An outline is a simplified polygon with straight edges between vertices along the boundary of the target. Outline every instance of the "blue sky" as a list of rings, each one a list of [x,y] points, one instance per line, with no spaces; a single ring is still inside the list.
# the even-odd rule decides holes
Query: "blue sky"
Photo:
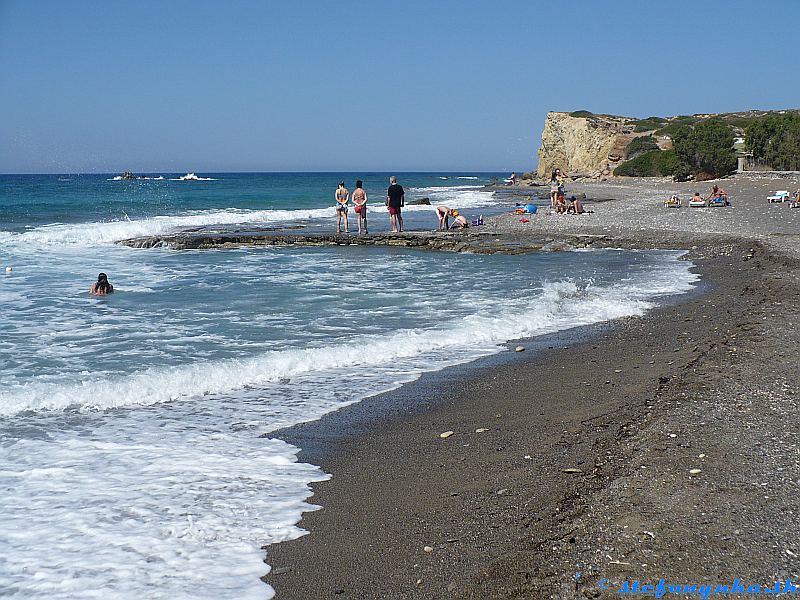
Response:
[[[389,170],[531,170],[547,110],[585,110],[640,116],[797,107],[800,90],[797,68],[800,1],[780,0],[755,4],[736,1],[652,2],[643,1],[505,2],[272,1],[62,2],[0,0],[0,172],[234,171]]]

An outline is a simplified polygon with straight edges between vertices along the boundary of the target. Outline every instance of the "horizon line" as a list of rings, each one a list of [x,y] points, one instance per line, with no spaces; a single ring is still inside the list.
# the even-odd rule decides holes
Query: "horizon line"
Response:
[[[187,171],[192,173],[221,174],[340,174],[344,173],[353,174],[390,174],[394,173],[419,174],[446,174],[479,173],[494,174],[498,173],[515,172],[522,174],[527,171],[510,169],[497,170],[464,169],[460,170],[397,170],[393,171],[385,170],[358,171],[354,170],[318,170],[302,171],[298,170],[274,171],[252,171],[218,170]],[[0,172],[0,176],[39,175],[119,175],[125,172],[113,171],[70,172],[66,171],[50,171],[48,172]],[[185,173],[183,171],[140,171],[131,173],[135,175],[142,174],[150,175],[157,174],[173,175]]]

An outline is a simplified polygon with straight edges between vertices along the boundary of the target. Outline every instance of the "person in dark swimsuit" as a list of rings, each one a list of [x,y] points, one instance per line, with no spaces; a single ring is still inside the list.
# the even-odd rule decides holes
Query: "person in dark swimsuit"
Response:
[[[401,213],[401,209],[404,205],[404,189],[397,182],[396,176],[390,176],[390,185],[387,191],[387,198],[386,203],[390,216],[391,232],[402,232],[403,226],[403,221]]]
[[[98,296],[103,295],[107,295],[113,293],[114,291],[113,285],[109,282],[106,274],[101,272],[98,276],[98,280],[91,286],[90,290],[90,294]]]

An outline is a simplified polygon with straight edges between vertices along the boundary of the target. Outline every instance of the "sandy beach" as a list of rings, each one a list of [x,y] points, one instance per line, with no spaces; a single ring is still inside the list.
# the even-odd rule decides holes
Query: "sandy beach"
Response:
[[[592,215],[558,216],[541,211],[523,224],[515,215],[496,216],[484,229],[508,241],[534,239],[550,244],[590,238],[592,246],[685,249],[704,282],[688,300],[664,306],[646,315],[526,343],[524,353],[509,352],[422,377],[419,381],[284,431],[277,436],[303,448],[300,459],[322,466],[333,478],[312,486],[319,511],[307,513],[300,525],[311,533],[297,540],[267,547],[268,581],[282,598],[615,598],[624,581],[731,585],[734,579],[764,586],[800,576],[800,547],[795,538],[795,495],[800,484],[800,454],[795,440],[798,368],[796,363],[798,273],[795,265],[800,215],[786,205],[767,205],[767,191],[797,188],[797,181],[739,177],[721,182],[733,199],[733,208],[664,209],[660,202],[676,191],[686,197],[699,185],[643,180],[571,184],[567,193],[586,193]],[[467,243],[479,233],[475,230],[460,236]]]

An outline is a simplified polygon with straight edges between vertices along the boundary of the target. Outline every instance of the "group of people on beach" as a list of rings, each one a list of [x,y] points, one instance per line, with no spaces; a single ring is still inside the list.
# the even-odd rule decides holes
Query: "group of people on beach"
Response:
[[[344,182],[340,182],[335,192],[335,209],[337,220],[337,234],[342,234],[342,222],[344,222],[344,232],[349,234],[349,223],[348,219],[349,203],[352,202],[355,212],[358,216],[358,235],[368,234],[367,223],[367,208],[368,196],[363,187],[363,182],[359,179],[351,195]],[[392,233],[403,232],[403,224],[402,209],[405,204],[405,192],[402,186],[398,184],[396,176],[391,176],[385,202],[389,213],[391,229]],[[465,216],[457,210],[444,205],[438,205],[436,209],[438,224],[437,230],[442,230],[458,228],[466,228],[469,224]],[[449,219],[453,219],[452,225]]]
[[[581,201],[574,195],[570,197],[568,202],[565,196],[565,187],[566,175],[558,168],[553,170],[549,183],[550,189],[550,207],[558,214],[583,214],[585,210]]]
[[[349,202],[352,201],[355,212],[358,216],[358,235],[368,234],[367,223],[367,208],[368,196],[363,187],[363,182],[358,180],[352,195],[346,187],[344,182],[340,182],[335,193],[335,208],[337,219],[337,233],[341,234],[342,219],[344,221],[345,233],[349,233],[349,223],[348,218]],[[390,178],[390,184],[387,190],[387,196],[385,201],[390,217],[391,230],[393,233],[402,232],[403,228],[402,208],[405,204],[405,193],[403,187],[397,183],[397,178],[393,174]]]

